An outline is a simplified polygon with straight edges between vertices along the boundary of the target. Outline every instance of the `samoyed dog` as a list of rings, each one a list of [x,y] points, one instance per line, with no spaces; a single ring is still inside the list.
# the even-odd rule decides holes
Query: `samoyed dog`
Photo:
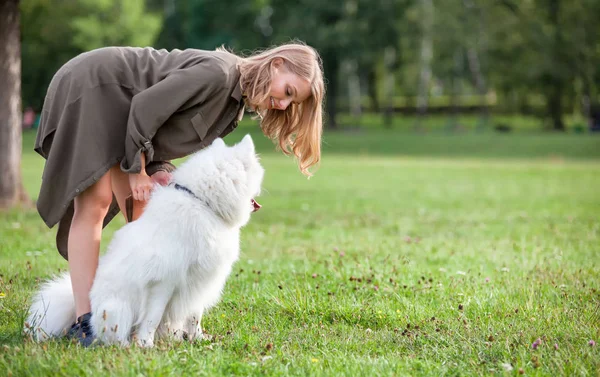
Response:
[[[218,138],[211,145],[189,157],[173,174],[169,185],[155,187],[145,210],[139,219],[126,225],[116,232],[105,255],[101,257],[90,295],[92,311],[91,324],[95,336],[101,343],[128,346],[132,340],[145,347],[153,347],[155,336],[181,340],[186,337],[190,340],[202,338],[201,318],[204,312],[218,302],[233,265],[239,255],[240,230],[260,206],[254,198],[260,194],[264,171],[255,152],[255,147],[250,136],[246,135],[240,143],[230,147]],[[25,327],[34,339],[39,341],[64,335],[75,321],[75,308],[69,275],[65,274],[45,283],[34,297]]]

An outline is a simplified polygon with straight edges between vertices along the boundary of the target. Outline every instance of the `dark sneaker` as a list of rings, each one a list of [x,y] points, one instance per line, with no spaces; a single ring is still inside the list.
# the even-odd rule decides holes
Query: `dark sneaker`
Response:
[[[78,316],[76,323],[72,325],[66,336],[69,339],[76,339],[82,346],[87,347],[91,346],[95,339],[90,322],[91,317],[91,313],[87,313],[79,317]]]
[[[65,336],[66,338],[70,340],[76,337],[77,333],[80,329],[80,324],[77,322],[75,322],[68,331]]]

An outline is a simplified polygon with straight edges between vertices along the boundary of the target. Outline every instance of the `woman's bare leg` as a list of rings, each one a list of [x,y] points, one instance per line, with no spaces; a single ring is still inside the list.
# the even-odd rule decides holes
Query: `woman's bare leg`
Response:
[[[127,222],[126,207],[126,198],[131,195],[131,187],[130,187],[128,174],[121,171],[119,165],[115,165],[110,171],[111,174],[112,188],[121,211]],[[145,208],[146,202],[144,201],[138,201],[134,200],[132,221],[137,220]]]
[[[91,311],[89,295],[93,282],[98,264],[99,252],[103,221],[112,201],[111,177],[108,171],[103,177],[75,198],[74,205],[74,213],[70,229],[68,244],[68,259],[77,318],[78,317]]]

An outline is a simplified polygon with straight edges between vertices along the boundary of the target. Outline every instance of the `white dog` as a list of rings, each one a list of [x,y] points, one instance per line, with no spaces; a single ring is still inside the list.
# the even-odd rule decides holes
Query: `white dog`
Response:
[[[239,230],[249,221],[251,213],[261,207],[254,199],[260,192],[264,171],[258,160],[251,137],[247,134],[240,143],[228,148],[221,139],[216,139],[210,146],[194,154],[175,171],[168,186],[155,188],[145,210],[139,219],[126,225],[116,232],[106,254],[101,257],[90,295],[92,311],[92,329],[97,339],[104,343],[127,345],[134,337],[140,346],[153,347],[155,334],[182,339],[185,333],[190,340],[202,338],[200,321],[204,311],[217,303],[233,264],[239,257]],[[75,320],[75,310],[70,279],[67,273],[45,284],[35,297],[27,318],[26,330],[38,341],[64,334]]]

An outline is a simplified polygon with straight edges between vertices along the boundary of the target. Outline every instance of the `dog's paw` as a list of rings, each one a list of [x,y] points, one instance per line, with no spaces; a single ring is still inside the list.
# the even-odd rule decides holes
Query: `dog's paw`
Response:
[[[143,348],[150,348],[154,347],[154,343],[153,339],[146,339],[138,338],[136,341],[137,346]]]
[[[189,317],[186,325],[184,329],[186,336],[186,340],[191,342],[195,341],[199,341],[205,339],[200,321],[196,316]]]
[[[202,330],[198,330],[200,331],[192,332],[191,334],[185,333],[185,339],[190,342],[198,342],[204,340],[208,340],[211,338],[208,335],[203,333]]]
[[[183,341],[187,339],[187,334],[185,330],[180,326],[176,324],[165,323],[161,323],[156,333],[156,337],[160,340],[173,341],[179,342]]]
[[[178,330],[171,331],[170,334],[170,338],[176,341],[182,341],[186,340],[188,336],[186,331],[185,333],[185,331],[181,329],[176,329]]]

